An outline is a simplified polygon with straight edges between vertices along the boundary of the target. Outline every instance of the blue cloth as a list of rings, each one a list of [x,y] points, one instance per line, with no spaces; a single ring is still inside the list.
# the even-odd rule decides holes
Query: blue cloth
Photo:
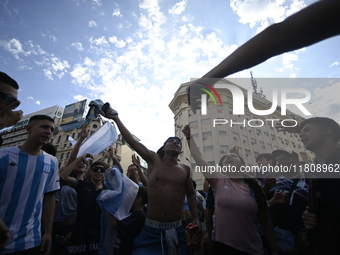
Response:
[[[165,229],[159,229],[148,226],[145,225],[142,231],[138,237],[134,239],[133,250],[133,255],[138,255],[163,254],[162,252],[164,250],[164,255],[168,255],[168,248],[165,236]],[[177,236],[180,248],[180,255],[188,255],[188,250],[186,238],[186,234],[183,226],[178,226],[180,227],[175,228],[177,232]]]
[[[110,255],[114,254],[114,246],[116,238],[118,233],[116,229],[112,227],[112,226],[106,213],[106,212],[101,213],[101,217],[100,221],[101,227],[100,242],[98,254],[101,255]]]
[[[107,190],[103,190],[100,195],[97,199],[98,204],[101,209],[107,211],[111,214],[114,215],[117,220],[121,220],[129,216],[132,205],[135,199],[139,189],[139,186],[131,180],[121,173],[118,167],[114,166],[110,171],[106,173],[105,178],[105,185],[107,188]]]

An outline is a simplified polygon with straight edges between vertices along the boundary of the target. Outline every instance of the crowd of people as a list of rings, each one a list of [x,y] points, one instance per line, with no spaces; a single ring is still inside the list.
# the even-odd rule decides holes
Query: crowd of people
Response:
[[[135,140],[116,112],[107,111],[104,115],[114,121],[126,141],[148,164],[147,177],[141,170],[138,156],[133,156],[132,163],[127,170],[127,176],[136,192],[129,206],[129,214],[122,218],[107,210],[102,210],[96,198],[112,187],[103,180],[114,169],[122,175],[123,169],[114,157],[112,148],[107,149],[105,157],[112,157],[115,166],[111,168],[102,159],[94,160],[92,155],[87,153],[77,158],[80,146],[89,134],[86,125],[82,126],[81,134],[64,169],[58,169],[58,161],[54,156],[57,150],[48,143],[54,131],[54,119],[45,115],[32,116],[26,128],[27,138],[22,145],[0,149],[0,254],[203,254],[340,254],[340,204],[337,194],[340,188],[340,178],[324,178],[286,173],[281,176],[268,176],[262,178],[237,172],[224,174],[216,172],[212,175],[204,173],[207,184],[206,193],[200,194],[195,191],[189,166],[177,161],[184,145],[188,147],[198,166],[209,166],[192,138],[189,125],[182,130],[188,144],[183,145],[178,137],[169,137],[157,152],[153,152],[140,142]],[[257,64],[277,54],[307,46],[340,33],[338,17],[340,2],[335,0],[321,0],[296,13],[280,23],[272,25],[240,47],[220,64],[188,87],[188,101],[194,113],[198,109],[200,96],[199,84],[203,81],[211,85],[223,77]],[[300,123],[297,129],[286,131],[299,133],[300,138],[306,149],[314,153],[315,159],[311,164],[323,165],[330,168],[340,164],[340,150],[337,145],[340,138],[340,125],[330,118],[314,117]],[[22,117],[23,112],[15,109],[21,104],[18,98],[19,84],[5,73],[0,72],[0,128],[9,127],[17,123]],[[256,159],[259,166],[300,166],[298,154],[289,147],[258,155]],[[232,166],[238,169],[247,164],[236,148],[220,159],[219,166]]]

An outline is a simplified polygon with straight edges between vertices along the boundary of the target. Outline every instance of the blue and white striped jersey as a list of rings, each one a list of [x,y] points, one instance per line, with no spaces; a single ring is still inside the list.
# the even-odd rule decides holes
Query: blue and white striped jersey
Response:
[[[55,191],[59,189],[58,161],[55,157],[44,152],[39,156],[32,156],[23,152],[17,147],[8,147],[0,150],[0,216],[10,230],[11,239],[4,249],[0,250],[0,254],[3,254],[20,251],[35,247],[41,245],[41,226],[42,206],[44,194]]]

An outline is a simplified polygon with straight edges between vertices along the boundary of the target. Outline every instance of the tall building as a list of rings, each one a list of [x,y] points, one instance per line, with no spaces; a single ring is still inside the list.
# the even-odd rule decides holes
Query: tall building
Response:
[[[275,123],[283,118],[280,111],[282,109],[278,106],[276,110],[269,115],[261,116],[252,114],[247,104],[247,90],[242,87],[235,84],[226,79],[222,79],[216,84],[230,84],[240,89],[244,96],[244,114],[233,114],[233,96],[229,89],[215,88],[222,100],[222,104],[215,104],[210,97],[207,101],[206,115],[203,115],[200,110],[193,114],[187,102],[186,89],[190,82],[184,83],[179,87],[169,105],[174,114],[174,122],[175,136],[179,137],[183,144],[183,152],[180,157],[181,162],[191,165],[192,171],[192,178],[196,181],[198,190],[203,189],[203,184],[204,178],[202,173],[195,171],[196,164],[190,153],[184,137],[181,131],[185,125],[189,124],[191,128],[192,139],[194,139],[205,159],[211,166],[216,166],[222,156],[228,153],[230,149],[236,146],[239,148],[239,153],[245,160],[248,166],[256,166],[255,158],[261,153],[270,153],[277,149],[290,148],[300,154],[300,160],[311,160],[312,154],[304,149],[298,135],[285,132],[279,132],[275,127]],[[269,108],[273,103],[266,99],[260,94],[253,93],[253,105],[255,109],[264,110]],[[305,119],[287,110],[287,114],[284,119],[294,119],[299,123]]]
[[[22,144],[26,140],[27,134],[26,130],[25,128],[28,123],[30,118],[35,115],[47,115],[54,119],[55,126],[56,125],[58,125],[61,118],[63,114],[64,109],[61,107],[57,105],[51,107],[29,114],[25,115],[17,124],[12,127],[7,128],[2,130],[0,134],[3,140],[3,142],[0,148],[4,148],[14,146],[18,146]]]
[[[80,137],[81,127],[86,120],[82,118],[85,106],[84,100],[70,105],[66,106],[66,114],[64,113],[64,109],[57,105],[26,115],[13,127],[2,130],[0,134],[3,139],[3,143],[0,148],[2,148],[21,145],[26,139],[27,133],[25,128],[29,121],[30,117],[37,115],[48,115],[54,119],[55,126],[55,130],[50,142],[52,144],[57,148],[57,152],[56,157],[59,163],[59,168],[65,166],[70,156],[71,151],[73,147],[69,139],[70,136],[73,140],[77,140]],[[90,130],[90,134],[92,134],[100,128],[105,122],[100,117],[91,121],[88,126]],[[114,145],[114,155],[117,160],[121,162],[121,156],[122,140],[120,135]],[[112,165],[112,159],[107,158],[104,160],[108,165]],[[95,157],[95,160],[99,159],[104,153],[104,151]],[[76,110],[78,114],[73,114]]]

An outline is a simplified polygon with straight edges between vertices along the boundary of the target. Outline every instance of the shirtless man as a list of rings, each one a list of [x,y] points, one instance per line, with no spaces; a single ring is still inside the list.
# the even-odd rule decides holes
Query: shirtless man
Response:
[[[148,193],[147,216],[145,226],[139,236],[135,239],[134,254],[158,254],[163,250],[167,254],[187,254],[187,248],[185,232],[181,221],[185,194],[188,198],[188,204],[194,219],[193,223],[200,226],[200,223],[197,211],[196,199],[195,194],[190,176],[190,167],[178,161],[178,156],[181,152],[182,145],[180,139],[176,137],[172,137],[168,138],[162,147],[156,153],[147,149],[144,145],[134,139],[132,135],[122,123],[117,114],[106,113],[108,117],[115,121],[123,137],[128,143],[148,164]]]

